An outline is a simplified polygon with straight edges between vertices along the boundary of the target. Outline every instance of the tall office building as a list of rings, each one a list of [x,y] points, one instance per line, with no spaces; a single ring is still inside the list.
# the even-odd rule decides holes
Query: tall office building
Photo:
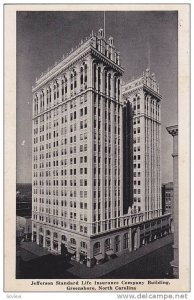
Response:
[[[135,250],[142,245],[169,232],[169,217],[160,217],[161,208],[160,201],[160,153],[160,109],[159,105],[161,98],[158,92],[158,87],[154,79],[146,75],[140,79],[146,81],[142,83],[135,82],[135,88],[124,87],[124,97],[128,99],[133,95],[133,100],[128,101],[137,115],[129,119],[127,114],[132,112],[127,105],[127,112],[123,106],[123,100],[121,84],[121,79],[123,72],[120,62],[120,56],[115,47],[113,38],[105,39],[103,30],[101,28],[96,35],[92,35],[40,77],[33,88],[33,170],[32,237],[33,241],[55,253],[71,254],[73,259],[86,263],[89,267],[116,253]],[[129,150],[131,146],[127,136],[130,140],[131,121],[133,121],[134,157]],[[131,171],[133,171],[135,181],[131,182]],[[134,171],[131,167],[131,158],[134,159]],[[132,192],[135,198],[125,197]],[[134,184],[134,190],[130,187]]]
[[[90,247],[90,237],[120,227],[120,216],[123,212],[122,201],[123,180],[122,176],[123,172],[122,161],[123,150],[122,145],[122,107],[121,78],[123,70],[120,64],[120,57],[115,48],[113,38],[105,40],[103,29],[99,29],[98,35],[92,36],[83,42],[73,51],[37,80],[33,92],[33,206],[32,210],[33,238],[37,243],[59,253],[62,240],[69,251],[73,253],[79,248],[76,255],[87,255]]]
[[[160,157],[161,129],[161,114],[160,107],[162,98],[159,92],[159,86],[153,73],[151,76],[149,68],[145,73],[136,79],[131,81],[128,83],[123,85],[122,90],[124,103],[123,115],[124,137],[124,152],[127,158],[124,171],[124,207],[130,206],[131,212],[144,212],[144,219],[147,220],[160,216],[162,212],[161,193]]]

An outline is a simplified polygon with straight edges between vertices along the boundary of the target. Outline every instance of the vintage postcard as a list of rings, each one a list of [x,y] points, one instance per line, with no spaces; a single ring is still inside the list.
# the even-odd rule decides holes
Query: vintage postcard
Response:
[[[4,57],[5,159],[4,182],[5,186],[4,209],[4,291],[9,292],[129,292],[190,292],[190,174],[189,147],[190,122],[189,118],[190,102],[190,4],[92,5],[81,4],[73,5],[5,4],[4,9]]]

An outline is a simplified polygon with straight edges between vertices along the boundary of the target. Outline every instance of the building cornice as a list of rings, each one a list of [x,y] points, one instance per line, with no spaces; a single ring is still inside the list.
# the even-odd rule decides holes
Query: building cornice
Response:
[[[36,85],[32,87],[32,93],[36,92],[41,88],[42,88],[51,81],[58,76],[62,75],[61,74],[69,69],[74,66],[74,64],[88,56],[90,54],[94,55],[95,57],[99,59],[112,68],[121,75],[125,71],[122,67],[118,65],[112,60],[107,57],[93,47],[92,42],[93,41],[89,40],[78,49],[76,50],[66,58],[64,59],[55,66],[49,71],[45,74],[40,77],[36,82]]]
[[[92,46],[91,45],[92,53],[92,54],[96,56],[96,58],[98,58],[99,59],[112,68],[121,75],[123,74],[124,70],[124,68],[118,65],[112,60],[107,57],[102,53],[97,50]]]
[[[131,88],[127,90],[124,89],[127,85],[123,86],[123,88],[122,94],[125,95],[129,95],[135,93],[133,92],[137,92],[143,90],[155,96],[158,101],[161,101],[162,100],[162,96],[155,91],[151,88],[146,85],[147,84],[142,83],[140,84],[138,84],[138,85]]]
[[[55,78],[55,80],[57,76],[59,76],[64,72],[73,66],[77,61],[81,60],[87,56],[91,52],[91,48],[89,45],[87,48],[83,48],[82,51],[83,52],[77,53],[76,57],[75,54],[73,57],[71,56],[66,59],[62,60],[59,64],[47,73],[37,81],[36,82],[36,86],[31,88],[33,93],[38,91],[39,89],[43,87]]]

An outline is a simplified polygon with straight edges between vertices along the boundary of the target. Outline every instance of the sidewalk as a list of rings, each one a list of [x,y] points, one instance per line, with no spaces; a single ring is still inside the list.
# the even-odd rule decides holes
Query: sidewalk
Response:
[[[82,265],[75,261],[72,261],[73,267],[68,269],[68,272],[80,278],[85,279],[99,278],[115,270],[148,254],[173,242],[173,238],[172,235],[169,235],[165,237],[157,240],[151,243],[132,252],[127,251],[116,258],[115,259],[111,259],[103,264],[97,265],[91,268],[91,269],[84,265]]]

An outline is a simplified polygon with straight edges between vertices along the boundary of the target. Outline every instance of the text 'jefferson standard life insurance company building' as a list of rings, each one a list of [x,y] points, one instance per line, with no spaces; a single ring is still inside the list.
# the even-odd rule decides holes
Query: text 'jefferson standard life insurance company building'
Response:
[[[54,253],[69,252],[75,260],[87,263],[87,267],[99,262],[115,253],[119,255],[124,251],[132,251],[145,244],[168,233],[170,229],[170,214],[162,216],[160,172],[160,107],[161,97],[154,75],[150,75],[148,70],[139,78],[122,87],[122,75],[124,71],[120,63],[120,54],[116,51],[113,38],[105,39],[103,29],[100,29],[97,35],[92,35],[54,66],[40,77],[33,88],[33,188],[32,221],[33,241]]]

